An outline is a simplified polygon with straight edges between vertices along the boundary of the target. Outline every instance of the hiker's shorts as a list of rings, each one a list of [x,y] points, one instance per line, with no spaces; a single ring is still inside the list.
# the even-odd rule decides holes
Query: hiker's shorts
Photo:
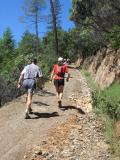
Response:
[[[23,82],[23,88],[29,93],[33,93],[36,88],[36,81],[33,79],[25,79]]]
[[[58,87],[60,86],[64,86],[64,79],[59,79],[61,80],[55,79],[54,80],[54,85]]]

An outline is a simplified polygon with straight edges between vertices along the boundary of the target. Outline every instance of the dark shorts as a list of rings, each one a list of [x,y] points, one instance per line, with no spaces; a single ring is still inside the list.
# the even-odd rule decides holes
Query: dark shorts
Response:
[[[58,87],[60,86],[64,86],[64,79],[58,80],[59,79],[54,79],[54,85]]]
[[[36,88],[36,81],[33,79],[25,79],[23,82],[23,88],[29,93],[33,93]]]

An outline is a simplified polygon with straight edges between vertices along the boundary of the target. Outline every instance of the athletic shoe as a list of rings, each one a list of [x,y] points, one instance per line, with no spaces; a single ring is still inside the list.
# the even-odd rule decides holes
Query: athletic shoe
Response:
[[[58,101],[58,107],[61,108],[62,106],[62,102],[60,101]]]
[[[31,118],[28,113],[27,111],[25,114],[25,119],[30,119]]]
[[[28,110],[28,113],[31,114],[33,113],[32,110],[31,106]]]

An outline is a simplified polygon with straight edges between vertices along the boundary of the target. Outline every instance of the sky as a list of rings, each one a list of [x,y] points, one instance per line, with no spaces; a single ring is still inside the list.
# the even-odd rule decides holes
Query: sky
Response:
[[[0,37],[2,37],[3,33],[6,29],[8,27],[10,28],[13,34],[15,40],[18,42],[20,41],[21,37],[25,31],[25,30],[29,30],[30,32],[34,33],[33,27],[24,23],[21,23],[19,19],[19,17],[23,15],[22,6],[24,2],[24,0],[0,0],[0,21],[1,19],[0,26]],[[62,23],[62,28],[67,31],[72,28],[74,27],[74,23],[69,20],[70,13],[69,12],[69,11],[72,6],[72,0],[60,0],[60,1],[62,5],[62,13],[61,17]],[[39,32],[40,37],[43,37],[46,31],[46,25],[42,23],[39,28],[40,28],[40,34]],[[50,0],[46,0],[48,7],[49,1]],[[48,13],[48,9],[46,9],[46,14]]]

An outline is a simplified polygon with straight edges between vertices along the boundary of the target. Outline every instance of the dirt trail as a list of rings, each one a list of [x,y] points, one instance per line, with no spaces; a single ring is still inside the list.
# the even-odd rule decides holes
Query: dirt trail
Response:
[[[60,134],[60,130],[62,130],[62,126],[65,124],[70,124],[74,125],[69,129],[69,133],[75,132],[75,125],[83,125],[83,134],[80,136],[84,138],[84,131],[86,134],[86,144],[88,140],[89,141],[87,149],[83,144],[83,149],[79,152],[85,151],[83,153],[89,148],[89,152],[88,157],[84,158],[84,157],[79,157],[80,156],[76,151],[75,155],[76,154],[73,159],[74,160],[95,160],[97,156],[104,158],[102,159],[98,158],[98,160],[108,160],[110,156],[108,152],[108,148],[106,143],[100,131],[93,130],[96,126],[97,122],[96,117],[92,112],[90,94],[89,89],[86,84],[85,80],[77,70],[72,69],[71,72],[72,77],[69,83],[66,83],[64,96],[63,100],[63,104],[64,108],[60,110],[57,106],[57,103],[55,95],[55,90],[53,85],[46,85],[46,91],[41,96],[39,93],[35,94],[32,106],[34,114],[31,115],[31,119],[25,120],[24,117],[25,105],[24,101],[25,97],[23,96],[10,103],[1,109],[0,110],[0,160],[21,160],[29,158],[25,154],[33,148],[36,144],[40,144],[45,138],[47,144],[51,145],[45,137],[49,137],[49,141],[54,134],[57,133],[56,137]],[[90,155],[91,148],[92,144],[90,143],[94,143],[94,138],[99,146],[101,145],[104,147],[99,149],[96,147],[95,151],[96,153]],[[67,158],[63,155],[59,159],[56,154],[56,160],[67,160],[72,158]],[[62,134],[64,140],[70,136],[67,134]],[[71,117],[74,117],[74,123],[70,121]],[[79,120],[79,124],[75,123]],[[78,126],[78,130],[82,130],[80,128]],[[33,155],[35,160],[36,155]],[[57,139],[60,139],[59,135]],[[79,159],[75,157],[76,155]],[[93,158],[90,159],[89,156]],[[59,142],[55,145],[59,144]],[[58,130],[61,127],[59,131]],[[55,128],[55,130],[52,129]],[[55,160],[55,154],[54,158]],[[31,159],[31,154],[30,157]]]

